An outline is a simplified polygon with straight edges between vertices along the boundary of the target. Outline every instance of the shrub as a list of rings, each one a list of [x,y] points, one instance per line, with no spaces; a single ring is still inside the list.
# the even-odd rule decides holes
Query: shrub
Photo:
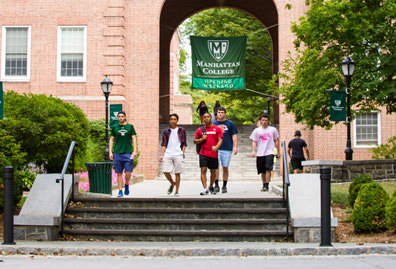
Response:
[[[23,150],[27,153],[26,157],[27,163],[34,163],[39,166],[43,165],[48,172],[60,172],[70,145],[73,140],[77,142],[76,155],[77,158],[85,152],[88,134],[88,121],[81,109],[74,105],[53,97],[48,97],[42,94],[37,95],[31,94],[24,94],[20,95],[11,91],[4,94],[4,112],[7,119],[5,128],[21,145]]]
[[[378,231],[382,230],[386,228],[385,219],[385,205],[388,201],[389,197],[387,193],[381,185],[375,182],[370,183],[365,183],[361,188],[356,199],[352,213],[352,222],[354,226],[354,230],[357,232],[363,232]]]
[[[14,206],[18,203],[22,195],[23,185],[21,181],[21,177],[19,176],[18,172],[23,166],[26,153],[22,152],[21,145],[17,143],[15,139],[4,127],[6,124],[6,120],[1,120],[0,123],[0,209],[2,209],[4,204],[4,191],[3,170],[5,166],[14,166]]]
[[[388,229],[396,230],[396,189],[395,191],[387,203],[385,209],[385,218],[386,224]]]
[[[357,196],[362,185],[363,184],[373,182],[373,180],[369,175],[365,174],[361,174],[361,175],[356,176],[351,184],[350,183],[349,190],[349,203],[351,207],[353,207]]]
[[[375,159],[395,159],[396,157],[396,136],[393,136],[388,139],[388,144],[382,144],[375,148],[371,149],[372,154],[373,152],[372,158]]]

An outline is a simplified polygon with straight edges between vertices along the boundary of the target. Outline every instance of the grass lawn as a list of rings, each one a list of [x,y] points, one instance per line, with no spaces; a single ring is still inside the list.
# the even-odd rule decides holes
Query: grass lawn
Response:
[[[332,185],[331,183],[331,200],[335,203],[348,205],[348,195],[349,187],[350,183],[346,183],[342,184],[333,183]],[[388,193],[390,195],[392,195],[396,189],[396,181],[384,181],[380,182],[378,181],[382,186]]]

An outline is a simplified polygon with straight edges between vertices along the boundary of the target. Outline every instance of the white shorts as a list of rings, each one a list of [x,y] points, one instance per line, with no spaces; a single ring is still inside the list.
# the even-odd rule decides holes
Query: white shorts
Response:
[[[180,156],[173,156],[165,157],[163,158],[162,171],[166,173],[169,173],[174,172],[175,174],[179,174],[183,172],[184,164],[184,160],[183,155],[178,155]]]

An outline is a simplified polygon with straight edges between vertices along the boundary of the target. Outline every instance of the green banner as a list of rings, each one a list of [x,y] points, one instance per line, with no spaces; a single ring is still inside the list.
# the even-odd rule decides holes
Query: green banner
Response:
[[[4,106],[3,102],[4,104],[3,95],[3,82],[0,81],[0,119],[3,119],[4,117],[3,108],[4,110]]]
[[[332,90],[334,91],[330,91],[330,121],[345,121],[346,119],[346,94],[344,91],[340,91]]]
[[[122,104],[110,104],[110,119],[109,124],[110,128],[111,128],[118,123],[118,119],[117,116],[118,112],[122,111]]]
[[[210,90],[226,90],[245,89],[245,63],[246,45],[247,37],[203,37],[191,36],[192,64],[192,88]]]

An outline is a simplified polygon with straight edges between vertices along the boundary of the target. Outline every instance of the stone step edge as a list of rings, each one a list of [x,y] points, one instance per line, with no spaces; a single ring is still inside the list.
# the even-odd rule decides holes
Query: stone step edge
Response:
[[[181,202],[179,201],[186,202],[197,202],[201,203],[204,202],[219,203],[228,202],[243,203],[258,202],[262,203],[271,202],[283,202],[283,199],[280,197],[274,197],[252,198],[245,198],[225,197],[217,198],[211,197],[199,198],[183,197],[179,197],[169,196],[169,197],[139,198],[127,198],[121,197],[123,198],[107,197],[83,197],[75,199],[73,202],[105,202],[120,203],[143,202]]]
[[[110,213],[145,213],[149,214],[156,213],[163,213],[167,214],[174,213],[180,213],[184,214],[189,213],[208,214],[212,213],[219,214],[255,214],[286,213],[286,208],[262,208],[258,209],[254,208],[242,208],[238,209],[220,208],[68,208],[65,213]]]
[[[287,220],[285,219],[227,219],[229,220],[221,219],[133,219],[111,218],[65,218],[63,223],[68,223],[72,224],[77,223],[107,224],[159,224],[157,225],[166,224],[192,224],[196,225],[217,224],[221,224],[234,225],[239,224],[250,225],[265,224],[286,224]]]
[[[128,246],[113,245],[113,243],[102,242],[100,243],[96,242],[92,245],[84,246],[84,242],[79,241],[77,246],[72,242],[70,246],[64,245],[49,245],[44,242],[37,242],[36,247],[29,244],[24,245],[23,241],[19,242],[15,245],[0,245],[0,252],[10,255],[54,255],[95,256],[136,256],[159,257],[191,256],[195,257],[214,256],[233,256],[237,257],[260,256],[308,256],[317,255],[321,256],[336,255],[385,255],[396,254],[396,245],[392,244],[388,245],[353,245],[341,243],[336,243],[328,247],[321,247],[317,244],[307,244],[302,245],[291,243],[254,243],[255,247],[248,244],[244,247],[233,247],[226,243],[220,243],[216,242],[216,246],[212,246],[205,243],[195,242],[193,248],[185,245],[178,246],[174,244],[170,247],[158,243],[153,246],[144,247],[144,243],[153,243],[141,241],[135,246],[128,244]]]
[[[273,235],[275,236],[279,235],[282,236],[282,235],[286,236],[285,231],[277,230],[131,230],[99,229],[101,230],[81,229],[75,230],[69,229],[65,229],[64,233],[68,235],[126,235],[124,236],[133,235],[137,235],[142,236],[146,235],[155,236],[203,236],[207,237],[214,236],[220,237],[239,236],[269,236]]]

